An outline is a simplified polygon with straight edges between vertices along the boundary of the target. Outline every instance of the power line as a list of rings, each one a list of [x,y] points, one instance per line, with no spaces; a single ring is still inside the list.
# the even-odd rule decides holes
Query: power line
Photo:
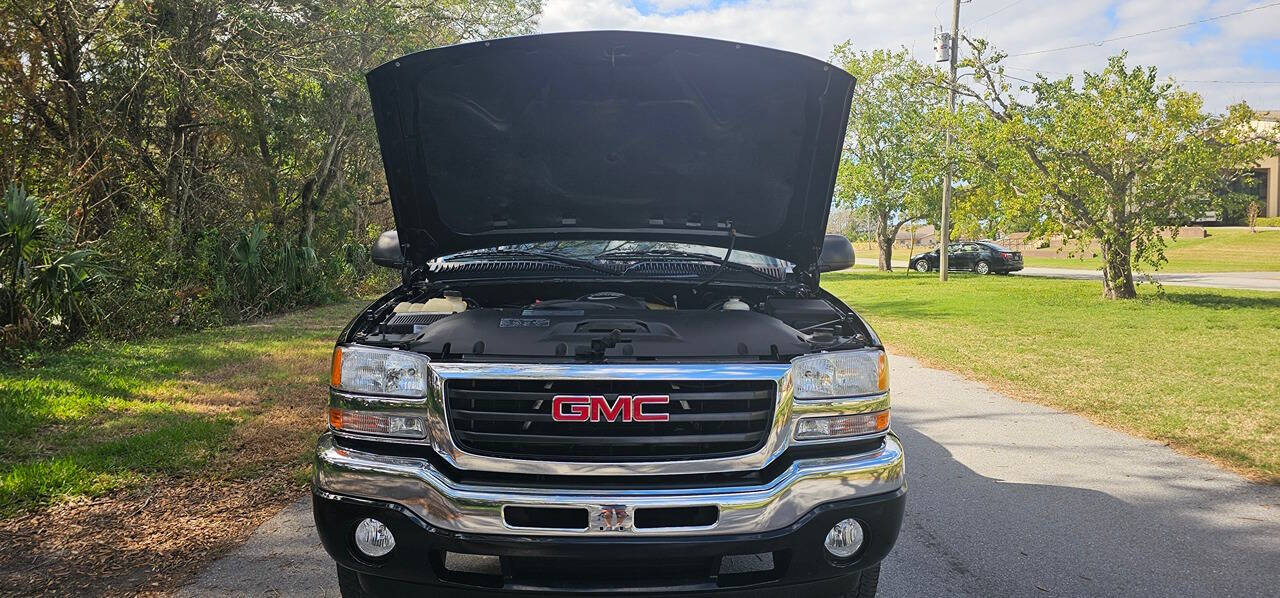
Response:
[[[1173,80],[1178,83],[1218,84],[1254,85],[1280,85],[1280,81],[1241,81],[1219,80],[1204,80],[1176,79]]]
[[[976,24],[984,20],[1002,12],[1008,9],[1025,1],[1026,0],[1016,0],[1008,4],[1003,7],[976,20],[971,23],[971,26]]]
[[[1127,35],[1090,42],[1055,48],[1013,54],[1009,57],[1033,55],[1099,45],[1110,42],[1123,40],[1192,26],[1273,7],[1280,5],[1279,1],[1268,4],[1221,15],[1206,18],[1195,21]]]
[[[1256,85],[1280,85],[1280,81],[1250,81],[1228,80],[1206,80],[1180,79],[1173,77],[1175,83],[1221,84]],[[1080,73],[1073,73],[1013,66],[1007,65],[1002,65],[1007,69],[1026,72],[1062,75],[1075,75]],[[1016,80],[1025,81],[1024,79],[1019,79],[1015,77],[1008,76]]]

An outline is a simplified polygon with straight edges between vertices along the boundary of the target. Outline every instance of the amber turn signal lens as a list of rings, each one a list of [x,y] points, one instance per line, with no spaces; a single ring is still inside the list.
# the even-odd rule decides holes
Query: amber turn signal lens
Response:
[[[342,361],[342,347],[336,347],[333,352],[331,364],[331,372],[330,385],[335,388],[340,387],[342,379],[341,375]]]
[[[800,419],[797,424],[795,435],[795,440],[818,440],[859,436],[884,433],[888,429],[890,416],[889,410],[881,411],[882,412],[820,417],[808,417]]]
[[[877,368],[878,384],[879,391],[887,391],[889,388],[889,367],[887,361],[887,353],[881,352],[878,358]]]
[[[425,419],[420,416],[389,414],[368,411],[346,410],[332,406],[328,411],[329,424],[332,429],[347,432],[406,438],[422,438],[426,436]]]

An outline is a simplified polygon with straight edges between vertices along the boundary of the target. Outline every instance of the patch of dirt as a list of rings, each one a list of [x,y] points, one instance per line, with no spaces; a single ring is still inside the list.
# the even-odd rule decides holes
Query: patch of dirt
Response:
[[[293,500],[304,489],[284,470],[254,478],[237,480],[168,479],[115,496],[52,506],[37,512],[0,521],[0,595],[89,596],[121,596],[156,595],[177,586],[200,570],[207,562],[243,541],[255,528]]]
[[[328,366],[327,347],[305,344],[288,353],[280,352],[226,365],[204,376],[176,379],[164,395],[146,398],[177,403],[201,412],[239,411],[245,415],[209,466],[188,476],[146,477],[140,485],[99,498],[60,503],[0,521],[0,596],[38,595],[47,596],[159,596],[189,581],[208,563],[246,539],[253,530],[299,496],[308,486],[300,481],[309,463],[314,440],[324,430],[325,384]]]

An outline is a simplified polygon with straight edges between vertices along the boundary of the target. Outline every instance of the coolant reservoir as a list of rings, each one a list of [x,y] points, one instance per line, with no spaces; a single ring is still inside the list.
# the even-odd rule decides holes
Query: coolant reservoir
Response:
[[[465,311],[467,307],[465,300],[455,291],[446,291],[443,297],[435,298],[431,299],[424,303],[422,311],[428,313],[455,313]]]
[[[750,307],[748,304],[742,301],[737,297],[732,297],[722,304],[722,310],[740,310],[749,311]]]
[[[394,313],[424,313],[445,314],[462,312],[466,310],[467,304],[457,291],[446,291],[443,297],[434,298],[422,303],[400,303],[394,309]]]

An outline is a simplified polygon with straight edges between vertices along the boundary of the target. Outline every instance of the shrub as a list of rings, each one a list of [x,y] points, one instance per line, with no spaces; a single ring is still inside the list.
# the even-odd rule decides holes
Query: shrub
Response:
[[[21,186],[10,184],[6,189],[0,211],[0,291],[3,305],[0,342],[5,350],[52,333],[70,336],[80,333],[90,322],[96,311],[90,293],[107,278],[101,254],[91,248],[68,248],[38,197],[30,194]]]

